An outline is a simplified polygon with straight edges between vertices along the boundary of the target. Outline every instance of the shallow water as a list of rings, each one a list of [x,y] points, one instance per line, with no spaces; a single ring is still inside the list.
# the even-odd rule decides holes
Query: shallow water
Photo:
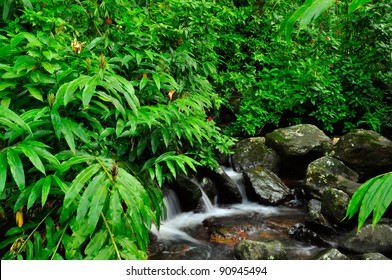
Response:
[[[159,230],[155,228],[151,231],[159,238],[150,245],[150,259],[234,259],[234,246],[236,242],[217,242],[211,238],[211,233],[203,224],[204,220],[218,226],[222,225],[223,230],[229,229],[246,228],[246,239],[265,241],[270,240],[280,240],[285,246],[288,259],[310,259],[324,249],[295,240],[288,236],[288,229],[297,223],[304,223],[307,214],[305,207],[273,206],[267,206],[249,202],[246,197],[244,189],[242,190],[243,198],[243,203],[239,204],[221,206],[213,204],[203,192],[202,200],[204,212],[180,212],[178,200],[173,192],[165,197],[165,203],[169,213],[162,223]],[[226,170],[229,176],[235,180],[241,189],[241,174],[230,170]]]

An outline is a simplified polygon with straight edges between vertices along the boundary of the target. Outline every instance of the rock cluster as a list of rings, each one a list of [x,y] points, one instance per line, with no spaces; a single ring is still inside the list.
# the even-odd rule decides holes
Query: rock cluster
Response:
[[[302,124],[276,130],[261,137],[255,137],[239,141],[234,148],[231,161],[234,170],[242,172],[247,195],[250,200],[269,205],[277,205],[284,204],[293,199],[294,194],[293,187],[286,185],[284,175],[299,178],[302,183],[300,188],[305,192],[308,209],[308,216],[305,224],[292,231],[291,237],[323,243],[318,234],[332,234],[348,232],[330,248],[320,254],[317,259],[383,259],[392,256],[392,219],[385,219],[373,228],[371,224],[367,224],[358,232],[355,221],[345,219],[347,208],[351,197],[363,182],[372,177],[392,170],[392,142],[374,131],[356,130],[345,135],[338,139],[331,139],[314,125]],[[239,259],[281,259],[286,257],[284,247],[281,243],[240,240],[235,247],[235,257]],[[215,192],[221,199],[221,203],[234,203],[241,202],[241,196],[235,183],[221,170],[203,173],[215,183]],[[186,205],[194,207],[200,197],[200,190],[195,188],[191,182],[185,182],[182,177],[178,182],[186,198],[182,198]]]

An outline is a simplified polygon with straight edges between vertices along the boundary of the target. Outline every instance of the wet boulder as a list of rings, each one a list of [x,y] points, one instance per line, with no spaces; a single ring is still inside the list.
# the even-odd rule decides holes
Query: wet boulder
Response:
[[[281,260],[286,259],[286,253],[285,249],[283,245],[280,241],[276,240],[272,241],[262,241],[242,240],[235,245],[234,250],[234,254],[236,259],[243,260]]]
[[[308,203],[308,214],[305,220],[305,225],[311,229],[315,230],[319,232],[324,232],[331,233],[335,232],[335,230],[321,212],[321,201],[315,199],[311,199]]]
[[[233,179],[228,176],[223,167],[219,167],[215,170],[210,170],[206,169],[200,170],[199,174],[202,174],[207,177],[211,178],[215,185],[218,195],[218,202],[221,204],[225,204],[242,203],[242,196],[240,191],[236,183]]]
[[[274,150],[269,147],[265,145],[265,139],[262,137],[254,137],[245,139],[237,143],[232,155],[232,161],[233,169],[238,172],[257,166],[261,165],[269,169],[274,172],[277,172],[279,168],[279,156]]]
[[[348,257],[340,252],[339,250],[335,248],[331,248],[322,252],[322,253],[318,255],[316,259],[319,260],[349,260],[349,257]]]
[[[244,181],[246,188],[246,192],[249,199],[262,203],[266,204],[275,205],[285,201],[289,198],[290,192],[289,188],[283,183],[277,175],[266,168],[258,166],[244,171]]]
[[[277,129],[270,133],[267,133],[265,137],[266,141],[266,145],[275,150],[281,157],[283,167],[288,170],[301,175],[305,173],[308,163],[323,155],[328,150],[331,145],[331,141],[329,137],[324,134],[325,133],[315,126],[310,124],[300,124],[284,128]]]
[[[300,223],[297,223],[292,226],[288,231],[288,235],[298,241],[300,241],[310,245],[315,245],[319,247],[331,247],[331,245],[327,242],[322,239],[318,234],[311,230],[305,227],[306,226]]]
[[[373,131],[359,129],[342,136],[338,142],[328,151],[329,155],[338,159],[357,172],[361,175],[362,179],[366,179],[391,170],[392,168],[392,142],[378,133]]]
[[[357,173],[345,165],[344,163],[337,159],[327,156],[325,156],[315,160],[308,165],[306,172],[305,182],[304,183],[308,191],[312,197],[316,198],[320,198],[325,188],[330,187],[339,188],[341,187],[347,189],[352,188],[351,192],[355,191],[359,186],[359,184],[355,184],[358,180],[359,177]]]
[[[199,184],[195,178],[190,177],[181,174],[181,175],[177,176],[176,183],[173,187],[179,199],[181,206],[182,210],[187,211],[191,211],[197,207],[202,196]]]
[[[363,260],[390,260],[390,258],[388,258],[384,255],[380,253],[366,253],[361,255],[360,255],[358,259]]]
[[[388,219],[381,219],[379,223],[375,225],[374,230],[371,223],[365,224],[358,232],[356,228],[350,232],[345,235],[339,243],[342,248],[350,252],[355,253],[382,253],[389,257],[392,253],[392,220]]]
[[[343,222],[343,218],[345,217],[350,198],[347,194],[340,190],[333,188],[326,188],[322,195],[321,204],[321,213],[330,221],[340,226]]]

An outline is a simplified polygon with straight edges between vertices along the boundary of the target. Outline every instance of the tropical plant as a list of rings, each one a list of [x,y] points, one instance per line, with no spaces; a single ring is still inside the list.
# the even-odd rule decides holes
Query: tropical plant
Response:
[[[372,226],[374,227],[379,222],[381,218],[392,202],[392,172],[382,174],[374,177],[368,180],[364,183],[361,186],[354,194],[349,203],[346,216],[345,218],[353,218],[355,214],[359,212],[358,217],[358,229],[359,231],[373,211]]]
[[[31,1],[32,9],[23,9],[16,0],[13,18],[7,13],[7,25],[0,32],[0,97],[0,204],[8,225],[14,224],[11,218],[15,214],[16,226],[7,229],[0,243],[4,259],[144,259],[148,257],[149,231],[154,223],[158,228],[163,210],[161,186],[170,182],[180,173],[195,172],[198,165],[217,167],[214,151],[228,152],[233,140],[222,134],[214,121],[208,119],[209,111],[219,107],[220,100],[208,81],[208,76],[214,72],[214,66],[202,67],[199,61],[185,49],[174,49],[166,33],[159,28],[163,25],[153,19],[161,10],[161,3],[153,4],[148,11],[134,2],[103,2],[99,5],[93,1]],[[139,15],[147,20],[142,24],[139,20]]]

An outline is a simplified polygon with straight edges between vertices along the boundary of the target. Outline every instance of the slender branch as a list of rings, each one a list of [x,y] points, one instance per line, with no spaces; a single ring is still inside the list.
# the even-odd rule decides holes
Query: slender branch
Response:
[[[55,255],[56,254],[61,243],[63,237],[67,228],[68,228],[68,224],[67,224],[62,233],[57,244],[53,253],[50,260],[53,260]]]
[[[109,172],[102,162],[98,157],[95,157],[95,158],[101,166],[112,182],[114,181],[114,179],[110,172]]]
[[[118,248],[114,239],[114,236],[107,222],[106,218],[101,210],[100,214],[104,222],[105,226],[109,233],[110,238],[115,249],[118,261],[119,260],[121,260],[121,256]]]

